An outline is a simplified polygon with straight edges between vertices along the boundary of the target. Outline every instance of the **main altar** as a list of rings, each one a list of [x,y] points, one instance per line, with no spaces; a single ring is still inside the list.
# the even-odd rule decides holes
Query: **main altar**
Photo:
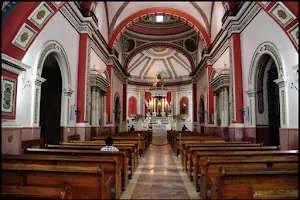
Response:
[[[150,88],[151,100],[150,100],[148,105],[147,106],[147,110],[146,119],[143,124],[143,129],[149,129],[154,131],[174,129],[175,123],[173,123],[173,118],[171,112],[171,106],[172,102],[168,102],[167,99],[168,87],[164,86],[164,81],[163,76],[159,73],[154,77],[153,84]]]

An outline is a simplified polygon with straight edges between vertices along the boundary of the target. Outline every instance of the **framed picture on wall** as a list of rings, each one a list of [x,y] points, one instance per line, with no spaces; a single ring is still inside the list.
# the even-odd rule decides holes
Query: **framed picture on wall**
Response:
[[[13,116],[15,108],[14,109],[15,103],[15,94],[16,84],[16,80],[6,77],[2,77],[2,99],[1,103],[2,115],[8,115]]]

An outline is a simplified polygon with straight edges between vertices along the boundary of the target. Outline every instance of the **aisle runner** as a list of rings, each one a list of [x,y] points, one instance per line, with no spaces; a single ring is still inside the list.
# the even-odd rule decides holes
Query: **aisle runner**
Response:
[[[121,199],[199,199],[199,195],[185,173],[184,173],[180,163],[180,157],[176,157],[172,151],[170,145],[158,146],[150,145],[150,147],[145,155],[139,161],[139,166],[134,174],[133,178],[128,185],[127,189],[122,193]],[[162,145],[167,143],[167,137],[166,132],[161,132],[153,134],[152,144]]]

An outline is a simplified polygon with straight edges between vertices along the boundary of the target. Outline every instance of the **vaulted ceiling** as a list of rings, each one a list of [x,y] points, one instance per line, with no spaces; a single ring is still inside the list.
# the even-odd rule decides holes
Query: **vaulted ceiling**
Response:
[[[136,13],[142,14],[136,17],[122,30],[118,40],[121,44],[121,52],[124,59],[124,68],[130,75],[130,80],[137,82],[147,82],[151,83],[155,75],[159,72],[163,74],[166,82],[172,83],[190,80],[189,75],[199,61],[197,57],[204,47],[204,39],[199,30],[187,19],[181,17],[179,12],[187,14],[199,22],[208,36],[210,35],[210,22],[213,2],[144,2],[108,2],[107,3],[107,9],[109,25],[109,32],[110,38],[119,25]],[[155,12],[155,10],[170,8],[179,11],[178,13]],[[156,18],[157,15],[163,15],[163,22],[157,22]],[[150,12],[142,12],[147,9],[154,9]]]

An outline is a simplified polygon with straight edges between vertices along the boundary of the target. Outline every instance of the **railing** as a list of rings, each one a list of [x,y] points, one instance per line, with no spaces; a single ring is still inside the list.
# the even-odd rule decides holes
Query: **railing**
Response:
[[[224,23],[229,16],[236,16],[239,11],[241,8],[244,2],[242,1],[238,1],[235,6],[236,7],[230,8],[232,9],[227,10],[222,18],[222,24],[224,24]]]

